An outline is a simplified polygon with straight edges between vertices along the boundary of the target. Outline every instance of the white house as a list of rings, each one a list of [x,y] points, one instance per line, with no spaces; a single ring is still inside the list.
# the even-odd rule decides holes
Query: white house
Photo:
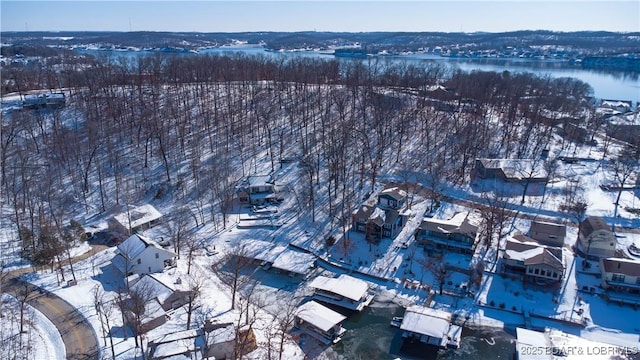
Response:
[[[640,302],[640,261],[620,258],[604,258],[600,260],[600,267],[602,283],[602,287],[607,290],[607,296],[609,300],[638,305]]]
[[[451,313],[422,306],[414,305],[406,309],[400,328],[403,332],[402,337],[405,339],[417,340],[427,345],[434,346],[441,349],[450,348],[459,348],[462,330],[461,326],[453,325]]]
[[[138,230],[146,230],[158,224],[159,220],[163,215],[149,203],[144,205],[135,207],[130,207],[125,211],[114,216],[106,221],[110,230],[126,235],[130,235]]]
[[[340,324],[347,318],[345,316],[326,307],[315,301],[310,301],[300,306],[296,311],[295,320],[295,326],[305,333],[313,337],[326,345],[339,342],[346,331]]]
[[[603,219],[599,217],[591,216],[580,223],[579,228],[577,247],[578,251],[587,258],[595,259],[613,257],[615,254],[617,241],[609,225],[607,225]]]
[[[341,274],[338,278],[331,278],[323,276],[316,277],[308,286],[314,289],[314,293],[313,298],[322,302],[337,305],[352,310],[360,311],[370,304],[373,299],[374,294],[369,293],[369,285],[364,281],[345,274]]]
[[[177,255],[174,252],[164,249],[151,239],[139,234],[134,234],[118,245],[115,256],[112,260],[112,264],[126,276],[130,274],[141,274],[162,272],[164,268],[172,264]]]
[[[449,220],[429,218],[424,218],[415,235],[416,241],[424,245],[424,248],[453,250],[457,252],[471,254],[475,251],[477,243],[479,224],[479,217],[475,212],[458,212]]]

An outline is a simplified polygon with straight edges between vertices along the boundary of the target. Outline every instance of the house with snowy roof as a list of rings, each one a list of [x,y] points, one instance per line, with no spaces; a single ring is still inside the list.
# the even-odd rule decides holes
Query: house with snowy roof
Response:
[[[124,235],[130,235],[139,230],[145,230],[157,225],[159,222],[162,215],[156,208],[149,204],[145,204],[137,207],[127,207],[127,210],[120,213],[107,220],[109,229]]]
[[[351,310],[360,311],[370,304],[374,297],[374,294],[370,293],[368,284],[365,281],[343,274],[336,278],[321,276],[316,277],[308,286],[314,289],[313,299],[329,304],[336,305]]]
[[[28,109],[50,108],[52,109],[59,108],[65,105],[66,99],[64,93],[46,93],[42,94],[30,94],[24,96],[23,104],[23,108]]]
[[[472,211],[457,212],[452,218],[446,220],[425,217],[416,232],[415,238],[418,243],[424,245],[426,249],[443,249],[452,250],[461,253],[472,254],[477,246],[478,230],[480,221],[478,214]]]
[[[165,311],[179,308],[188,303],[190,297],[193,293],[189,286],[188,282],[184,280],[180,277],[176,278],[165,273],[158,273],[154,274],[146,274],[133,283],[129,282],[130,290],[145,293],[148,297],[156,300]]]
[[[524,281],[529,280],[536,283],[557,283],[563,280],[566,267],[562,249],[557,247],[547,246],[537,243],[534,239],[518,233],[507,240],[502,259],[502,271],[503,273],[520,275]]]
[[[590,259],[594,259],[614,257],[617,243],[615,236],[611,230],[611,228],[602,218],[594,216],[590,216],[580,223],[579,226],[578,239],[576,245],[576,249],[579,254]]]
[[[126,276],[133,274],[141,274],[162,272],[166,267],[173,264],[177,256],[174,252],[164,249],[154,241],[147,237],[139,234],[133,234],[128,238],[117,246],[112,263],[120,272]]]
[[[546,221],[534,220],[531,223],[529,233],[529,237],[541,244],[550,246],[563,247],[566,235],[566,225]]]
[[[602,258],[600,261],[600,266],[602,286],[606,290],[606,296],[612,301],[640,305],[640,261],[636,260],[621,258]]]
[[[159,335],[148,342],[149,359],[153,360],[172,359],[193,359],[197,360],[202,358],[204,346],[204,338],[200,329],[190,329]]]
[[[295,322],[295,326],[304,333],[318,340],[322,343],[326,345],[339,342],[346,331],[342,326],[342,322],[347,318],[345,316],[313,300],[303,304],[296,309]]]
[[[475,159],[475,172],[480,178],[487,179],[499,179],[506,182],[525,183],[546,183],[548,180],[548,174],[541,161],[534,159],[485,159]]]
[[[441,349],[452,348],[459,348],[462,330],[460,326],[452,325],[452,314],[445,311],[435,309],[417,305],[407,307],[399,329],[403,331],[402,336],[403,340],[418,341],[423,344],[436,347]]]
[[[278,202],[282,199],[278,196],[275,182],[271,175],[251,175],[253,176],[248,176],[238,190],[238,201],[243,204],[260,205],[271,202]]]
[[[600,105],[601,108],[609,109],[624,113],[630,111],[632,107],[632,102],[630,101],[619,100],[607,99],[603,99]]]
[[[406,207],[407,192],[396,187],[392,187],[384,190],[378,195],[376,203],[370,203],[362,205],[352,213],[352,227],[355,231],[365,233],[366,240],[370,242],[377,243],[384,238],[394,238],[401,230],[406,223],[410,213]]]

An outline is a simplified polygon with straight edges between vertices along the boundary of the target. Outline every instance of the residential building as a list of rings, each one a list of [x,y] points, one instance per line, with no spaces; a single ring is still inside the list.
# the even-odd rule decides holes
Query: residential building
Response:
[[[600,261],[600,269],[601,273],[602,287],[607,290],[607,294],[610,300],[636,304],[640,304],[640,261],[621,258],[602,258]]]
[[[566,225],[544,221],[536,220],[532,220],[530,228],[529,237],[541,244],[550,246],[563,247],[566,235]]]
[[[137,207],[131,207],[127,206],[127,210],[114,216],[107,220],[109,229],[124,235],[130,235],[138,231],[146,230],[158,224],[162,215],[156,208],[149,204],[145,204]]]
[[[281,200],[277,195],[277,188],[274,181],[270,175],[252,175],[254,176],[249,176],[241,187],[238,193],[238,198],[241,203],[255,205],[263,205],[270,202],[277,202]]]
[[[164,268],[173,264],[177,254],[171,251],[164,249],[158,244],[149,238],[138,234],[134,234],[118,245],[112,263],[123,275],[154,273],[162,272]]]
[[[295,321],[295,326],[305,333],[318,340],[326,345],[339,342],[346,331],[341,325],[346,318],[345,316],[326,307],[317,302],[312,300],[303,304],[296,310]]]
[[[248,340],[249,336],[247,330],[241,329],[239,331],[233,323],[216,323],[206,320],[203,328],[203,333],[206,340],[206,344],[204,354],[204,358],[221,359],[234,359],[236,343],[236,339],[238,335],[243,339]],[[243,353],[247,353],[255,348],[255,341],[246,341],[244,346]]]
[[[475,250],[477,243],[479,222],[479,215],[474,212],[469,211],[456,213],[452,218],[447,220],[430,218],[424,218],[421,224],[417,230],[415,236],[417,242],[424,245],[426,249],[444,249],[451,250],[462,253],[472,254]]]
[[[367,241],[377,243],[384,238],[394,238],[401,230],[405,224],[410,213],[406,208],[406,204],[407,194],[404,190],[394,187],[382,191],[378,196],[376,204],[371,203],[362,205],[352,214],[353,230],[360,232],[364,232]]]
[[[515,358],[519,360],[547,360],[570,359],[592,359],[607,360],[618,357],[613,354],[623,354],[628,353],[628,349],[614,345],[596,342],[582,337],[566,333],[556,329],[548,328],[541,332],[526,329],[517,327],[516,330],[516,353]]]
[[[606,224],[604,220],[600,217],[590,216],[579,224],[578,240],[576,246],[578,253],[583,256],[590,259],[594,259],[614,257],[615,255],[617,241],[612,231],[610,226]]]
[[[565,269],[566,268],[562,248],[542,245],[536,242],[535,240],[524,235],[518,234],[507,240],[504,253],[502,258],[503,262],[502,270],[509,273],[521,275],[524,280],[530,280],[536,283],[557,283],[563,281]]]
[[[308,286],[314,289],[313,299],[326,303],[340,306],[350,310],[361,311],[373,301],[374,294],[370,293],[368,284],[364,281],[342,273],[338,278],[331,278],[323,276],[316,277]]]
[[[176,359],[181,358],[186,359],[199,360],[203,358],[202,354],[204,347],[204,338],[200,330],[196,329],[190,329],[161,335],[149,341],[148,345],[149,359],[153,360],[170,359]]]
[[[548,180],[548,172],[544,169],[542,161],[533,159],[475,159],[475,169],[476,173],[480,178],[487,179],[498,179],[509,182],[528,183],[546,183]]]
[[[66,99],[64,93],[46,93],[42,94],[34,94],[24,95],[23,108],[28,109],[50,108],[51,109],[59,108],[65,105]]]
[[[450,348],[459,348],[462,330],[460,326],[452,325],[452,317],[450,313],[444,311],[417,305],[414,305],[407,308],[401,323],[400,328],[403,332],[402,339],[417,340],[426,345],[434,346],[441,349]]]
[[[148,297],[156,300],[165,311],[176,309],[183,306],[189,302],[189,298],[193,293],[187,281],[183,281],[181,277],[175,278],[165,273],[159,273],[155,274],[146,274],[134,283],[129,283],[130,290],[139,293],[143,293]]]

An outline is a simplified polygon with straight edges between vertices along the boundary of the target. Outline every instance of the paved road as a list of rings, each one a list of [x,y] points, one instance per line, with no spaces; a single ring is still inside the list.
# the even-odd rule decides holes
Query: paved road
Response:
[[[99,359],[98,342],[94,330],[79,311],[63,299],[53,293],[41,289],[19,279],[24,274],[30,272],[30,268],[8,272],[3,278],[2,291],[16,297],[24,297],[25,291],[29,293],[27,303],[43,314],[55,325],[61,336],[66,348],[67,359],[74,360],[86,360]],[[107,247],[93,245],[91,251],[72,259],[74,263],[86,258]]]

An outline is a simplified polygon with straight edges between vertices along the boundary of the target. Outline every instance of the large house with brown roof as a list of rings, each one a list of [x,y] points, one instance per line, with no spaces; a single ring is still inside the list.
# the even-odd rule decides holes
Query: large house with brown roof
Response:
[[[565,268],[566,268],[562,249],[557,247],[547,246],[539,244],[533,239],[522,234],[518,234],[507,240],[505,250],[502,258],[503,262],[502,271],[505,272],[522,275],[523,280],[532,280],[535,282],[561,282],[564,277]]]
[[[563,247],[566,235],[566,225],[543,221],[533,220],[530,227],[529,237],[541,244],[550,246]]]
[[[607,295],[610,300],[635,304],[640,304],[640,288],[640,261],[620,258],[602,258],[600,261],[600,267],[602,283],[602,287],[607,290]]]
[[[580,223],[579,227],[578,240],[576,246],[579,254],[591,259],[595,259],[612,257],[615,255],[616,247],[616,240],[610,226],[600,217],[591,216]]]
[[[415,236],[417,242],[424,245],[428,249],[442,249],[453,250],[457,252],[471,254],[474,252],[477,244],[479,220],[474,212],[460,212],[455,214],[452,218],[447,220],[430,218],[424,218],[421,224],[417,230]]]
[[[352,213],[353,230],[365,233],[366,241],[377,243],[383,238],[393,238],[398,234],[405,224],[408,216],[406,206],[407,192],[396,187],[383,190],[378,196],[376,204],[371,203],[362,205]]]

